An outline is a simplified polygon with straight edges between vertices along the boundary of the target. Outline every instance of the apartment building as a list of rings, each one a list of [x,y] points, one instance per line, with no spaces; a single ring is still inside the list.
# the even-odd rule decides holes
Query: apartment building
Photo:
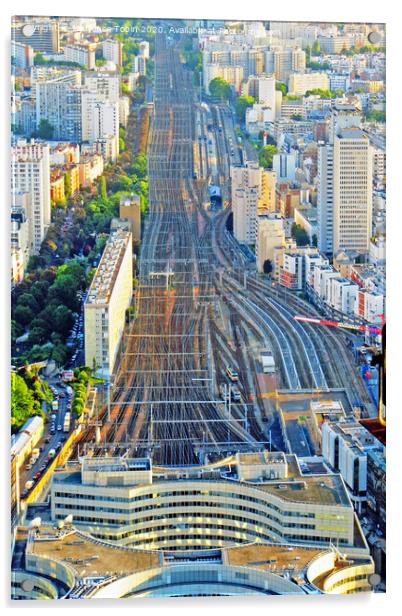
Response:
[[[328,74],[324,72],[312,71],[314,72],[306,72],[290,73],[288,81],[288,90],[289,94],[299,96],[304,96],[307,91],[315,89],[329,90],[329,81]]]
[[[95,93],[85,89],[82,92],[82,141],[94,142],[110,136],[113,137],[116,143],[116,151],[119,151],[118,143],[119,139],[119,103],[110,101],[102,96],[101,94]]]
[[[214,63],[207,63],[203,72],[204,84],[204,89],[209,93],[209,84],[214,78],[219,77],[225,79],[228,83],[232,85],[237,93],[240,93],[241,83],[244,77],[244,68],[240,65],[225,65]]]
[[[69,44],[64,47],[64,57],[65,61],[74,62],[90,70],[94,70],[96,65],[95,60],[95,52],[96,46],[91,44],[87,45]]]
[[[130,222],[133,242],[138,242],[141,238],[141,208],[140,199],[139,195],[132,195],[128,196],[123,196],[120,198],[119,211],[119,215],[121,219],[126,219]]]
[[[96,373],[107,379],[112,378],[124,328],[126,311],[129,307],[132,299],[133,287],[132,254],[132,233],[119,227],[111,235],[106,245],[88,293],[84,306],[85,334],[85,361],[87,365],[96,369]]]
[[[120,95],[120,84],[121,78],[119,74],[101,71],[103,72],[85,72],[83,75],[84,85],[86,89],[93,93],[95,93],[112,102],[118,102]]]
[[[30,229],[30,236],[32,243],[32,254],[38,254],[51,220],[50,177],[49,152],[49,145],[33,141],[19,140],[11,150],[12,202],[16,193],[26,193],[30,194],[29,209],[26,213]]]
[[[122,55],[123,45],[122,41],[114,39],[107,39],[102,42],[102,54],[103,58],[114,63],[117,67],[122,65]]]
[[[80,85],[81,77],[79,71],[71,71],[73,72],[59,74],[48,80],[40,80],[36,82],[36,124],[38,128],[42,120],[46,120],[51,126],[53,130],[52,139],[76,142],[80,141],[82,136],[82,113],[81,90]]]
[[[278,81],[287,82],[288,79],[291,73],[295,72],[304,71],[306,66],[306,55],[304,50],[296,47],[290,47],[286,48],[272,48],[265,52],[265,72],[269,74],[274,73]]]
[[[259,166],[258,162],[252,161],[248,161],[244,166],[236,166],[231,168],[231,188],[234,230],[234,234],[238,241],[249,244],[255,244],[256,240],[257,226],[257,217],[259,212],[262,213],[274,209],[274,195],[273,190],[276,180],[275,178]]]
[[[258,216],[257,221],[256,248],[256,259],[257,271],[260,273],[264,272],[264,265],[267,260],[270,261],[272,269],[274,269],[274,249],[283,247],[285,244],[285,239],[284,222],[281,216],[278,214],[273,213],[273,214]]]
[[[19,43],[18,41],[12,40],[11,43],[11,53],[12,63],[19,68],[28,69],[33,66],[34,62],[34,51],[32,46],[28,44]]]

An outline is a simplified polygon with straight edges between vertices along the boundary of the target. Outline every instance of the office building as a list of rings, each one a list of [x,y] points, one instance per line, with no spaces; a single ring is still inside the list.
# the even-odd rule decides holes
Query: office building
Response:
[[[60,40],[59,23],[57,20],[41,18],[36,19],[34,18],[25,23],[12,24],[12,30],[11,39],[23,45],[29,45],[33,48],[35,52],[52,53],[59,53],[60,49]]]
[[[352,500],[357,510],[361,512],[363,504],[367,502],[367,455],[369,451],[376,451],[382,448],[378,440],[357,422],[352,421],[338,423],[324,422],[322,426],[322,453],[324,461],[336,472],[340,472],[348,488]]]
[[[119,213],[120,218],[128,220],[130,223],[132,235],[132,242],[139,242],[141,238],[141,214],[140,195],[131,195],[129,196],[123,196],[120,198]]]
[[[145,57],[141,55],[137,55],[134,59],[134,72],[141,76],[146,76],[146,63],[147,61]]]
[[[262,542],[285,543],[289,545],[327,547],[331,544],[339,545],[345,554],[368,556],[368,549],[360,530],[342,478],[335,474],[302,476],[294,455],[264,452],[238,453],[222,461],[214,467],[172,468],[153,468],[150,458],[85,458],[77,468],[56,471],[53,475],[51,489],[51,518],[55,523],[70,514],[77,526],[90,532],[94,537],[145,550],[192,550]],[[232,468],[231,479],[226,479],[224,469]]]
[[[333,250],[346,249],[355,250],[360,253],[368,252],[372,226],[372,150],[367,137],[363,132],[357,129],[344,129],[338,133],[334,140],[333,167]]]
[[[132,252],[132,233],[119,228],[110,235],[89,290],[84,306],[85,332],[85,363],[92,368],[104,378],[110,379],[113,375],[124,328],[126,311],[129,307],[132,299],[133,287]]]
[[[43,240],[51,220],[50,179],[49,150],[49,145],[37,143],[33,140],[29,142],[21,140],[11,149],[11,162],[12,196],[19,192],[30,194],[30,203],[27,217],[30,228],[30,238],[32,238],[32,254],[38,254]]]
[[[107,39],[102,42],[102,54],[103,58],[114,63],[117,67],[122,65],[122,55],[123,45],[122,41],[117,40],[113,39]]]
[[[367,136],[359,129],[360,115],[352,105],[335,105],[332,110],[330,119],[329,144],[318,146],[318,246],[323,252],[331,254],[341,249],[366,253],[369,249],[369,241],[372,231],[372,200],[373,158],[372,147]]]

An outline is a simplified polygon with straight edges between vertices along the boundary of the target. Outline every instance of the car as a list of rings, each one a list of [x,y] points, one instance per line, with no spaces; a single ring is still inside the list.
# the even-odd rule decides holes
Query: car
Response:
[[[62,430],[62,426],[60,423],[57,428],[58,431],[61,431]]]
[[[31,470],[32,466],[33,465],[29,463],[29,464],[26,465],[25,468],[27,471]]]
[[[39,471],[42,472],[46,469],[46,464],[44,464],[40,467]]]
[[[48,444],[50,441],[51,440],[49,436],[48,435],[45,439],[45,443]]]
[[[66,397],[66,393],[65,392],[61,392],[59,396],[60,398],[64,398]]]
[[[41,472],[39,472],[35,474],[34,479],[37,480],[41,477]]]
[[[29,491],[29,490],[25,488],[22,492],[21,495],[22,498],[24,498],[28,495]]]
[[[55,429],[53,425],[50,430],[50,434],[53,435],[55,434]]]

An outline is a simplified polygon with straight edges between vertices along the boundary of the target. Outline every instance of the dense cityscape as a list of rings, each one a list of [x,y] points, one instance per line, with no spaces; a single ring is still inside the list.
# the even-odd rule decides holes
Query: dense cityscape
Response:
[[[166,20],[125,18],[13,17],[11,36],[11,500],[12,600],[203,596],[341,594],[386,591],[385,305],[386,236],[385,33],[384,24]]]

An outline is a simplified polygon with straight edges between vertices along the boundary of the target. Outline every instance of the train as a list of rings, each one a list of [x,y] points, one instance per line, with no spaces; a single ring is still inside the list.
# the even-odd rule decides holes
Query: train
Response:
[[[43,434],[44,428],[44,422],[42,417],[38,416],[34,416],[27,420],[13,440],[11,450],[11,457],[16,456],[16,463],[18,468],[20,468],[24,462],[30,455]]]

